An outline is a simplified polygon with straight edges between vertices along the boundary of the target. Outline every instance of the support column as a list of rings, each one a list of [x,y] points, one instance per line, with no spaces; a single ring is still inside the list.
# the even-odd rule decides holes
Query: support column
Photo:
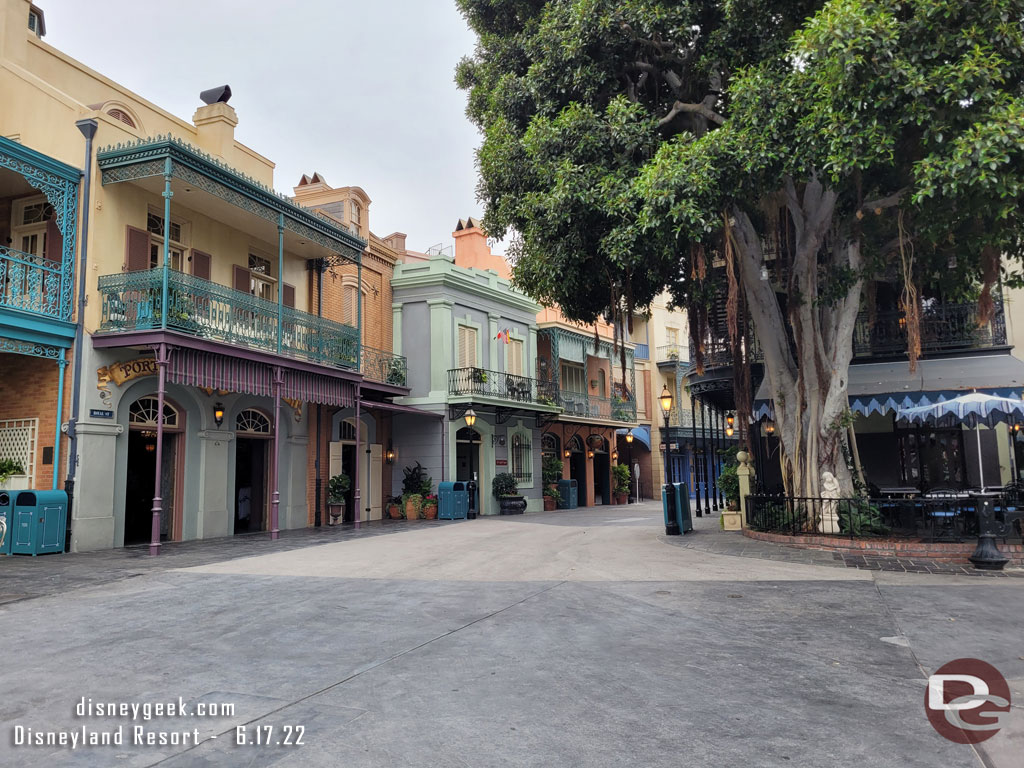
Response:
[[[61,349],[58,361],[59,370],[58,385],[58,395],[52,469],[52,490],[58,490],[58,485],[60,458],[60,448],[62,428],[65,378],[65,371],[67,364],[65,349]],[[68,460],[70,464],[74,461],[74,457],[69,454]],[[67,540],[70,545],[70,539]]]
[[[708,454],[708,445],[706,425],[706,405],[702,400],[700,404],[701,426],[701,434],[702,452],[705,459],[703,463],[704,485],[704,507],[707,514],[710,515],[712,511],[710,500],[710,484],[709,479],[711,466],[711,458]]]
[[[279,214],[277,229],[278,233],[278,277],[277,342],[276,346],[278,355],[282,355],[283,343],[283,317],[284,273],[284,214]]]
[[[356,315],[357,339],[356,362],[357,370],[363,372],[362,356],[363,340],[362,292],[363,285],[362,276],[362,255],[360,254],[357,264],[357,285],[356,296],[357,300]],[[358,500],[358,489],[355,497]],[[358,425],[357,427],[357,440],[358,438]],[[358,482],[356,486],[358,488]]]
[[[164,226],[162,262],[162,282],[161,327],[166,330],[169,312],[169,276],[170,272],[169,253],[170,227],[170,204],[173,193],[171,189],[172,171],[172,161],[168,157],[165,161],[164,182],[164,191],[162,195],[164,199]],[[158,454],[161,449],[158,443]]]
[[[353,492],[354,516],[354,520],[356,527],[360,527],[360,505],[361,493],[360,480],[361,476],[360,472],[362,451],[361,446],[361,386],[357,381],[355,389],[355,452]]]
[[[283,372],[281,366],[274,366],[274,433],[272,451],[272,493],[271,516],[271,539],[276,541],[279,537],[279,517],[280,495],[279,480],[280,414],[283,379]]]
[[[709,405],[708,412],[710,419],[711,480],[712,500],[712,506],[714,511],[719,511],[720,508],[717,484],[718,468],[718,449],[720,440],[716,438],[717,420],[717,411]]]
[[[166,379],[166,370],[168,362],[168,349],[165,343],[158,344],[156,361],[158,368],[158,391],[157,396],[158,404],[156,450],[156,463],[152,515],[151,538],[149,553],[154,556],[159,554],[161,545],[160,536],[162,508],[162,465]],[[167,287],[165,270],[165,292]],[[163,317],[166,321],[166,310]]]
[[[690,395],[691,410],[692,454],[694,486],[693,491],[696,502],[696,517],[702,517],[702,510],[699,485],[700,481],[698,454],[697,427],[696,400],[691,390]]]

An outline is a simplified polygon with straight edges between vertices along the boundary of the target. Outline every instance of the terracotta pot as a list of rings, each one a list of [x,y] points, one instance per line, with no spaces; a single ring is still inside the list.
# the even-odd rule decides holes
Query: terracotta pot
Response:
[[[401,519],[401,507],[397,504],[388,505],[388,512],[391,519]]]
[[[557,507],[558,499],[550,496],[544,496],[544,511],[554,511]]]
[[[344,504],[334,504],[328,503],[328,525],[337,525],[343,522],[345,506]]]
[[[414,501],[407,501],[405,505],[406,520],[415,520],[419,518],[419,507]]]
[[[424,518],[430,520],[437,519],[438,511],[438,504],[431,504],[423,507]]]
[[[628,502],[628,493],[614,493],[614,504],[618,505],[622,505]]]

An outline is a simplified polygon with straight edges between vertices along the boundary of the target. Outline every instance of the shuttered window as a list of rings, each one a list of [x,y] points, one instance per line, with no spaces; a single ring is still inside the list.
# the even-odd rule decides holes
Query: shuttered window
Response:
[[[192,273],[195,277],[207,280],[211,279],[211,255],[192,248],[191,258],[192,265]]]
[[[587,394],[585,369],[581,366],[572,364],[563,363],[561,369],[561,388],[563,391]]]
[[[524,345],[522,341],[518,340],[511,340],[507,347],[507,373],[518,375],[524,375],[523,364],[524,355],[523,352]]]
[[[128,226],[126,236],[126,256],[125,263],[127,272],[137,271],[149,269],[150,263],[150,237],[148,232]]]
[[[457,367],[461,368],[474,367],[478,367],[477,352],[477,330],[468,326],[464,326],[460,325],[458,329],[458,363]]]

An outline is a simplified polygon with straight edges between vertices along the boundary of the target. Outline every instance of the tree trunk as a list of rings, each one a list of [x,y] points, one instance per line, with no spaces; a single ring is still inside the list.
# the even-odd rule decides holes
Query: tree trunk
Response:
[[[770,280],[761,278],[765,264],[759,235],[747,213],[734,208],[729,224],[737,254],[740,280],[763,354],[765,371],[774,403],[775,420],[782,453],[783,477],[787,495],[819,499],[826,471],[837,479],[842,497],[853,495],[853,482],[844,452],[849,364],[852,358],[853,333],[864,281],[856,279],[842,298],[829,306],[817,304],[819,268],[847,267],[858,271],[861,265],[860,243],[855,239],[838,237],[824,256],[825,239],[832,225],[837,195],[812,179],[799,195],[791,181],[785,186],[786,205],[796,233],[791,266],[786,277],[787,310],[785,317]],[[808,519],[808,528],[816,523]]]

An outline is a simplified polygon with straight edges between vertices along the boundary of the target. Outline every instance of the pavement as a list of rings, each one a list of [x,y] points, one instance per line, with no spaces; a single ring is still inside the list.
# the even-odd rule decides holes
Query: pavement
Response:
[[[1024,586],[1020,579],[862,568],[816,553],[749,540],[716,529],[718,517],[702,518],[695,534],[665,538],[658,504],[645,504],[455,522],[391,522],[289,533],[275,543],[264,536],[169,545],[158,559],[137,550],[0,560],[0,646],[8,651],[0,673],[0,765],[35,766],[781,766],[981,766],[1019,768],[1024,748]],[[945,741],[928,724],[923,707],[927,674],[959,657],[983,658],[1008,678],[1014,705],[1000,733],[976,748]],[[17,743],[57,733],[115,734],[120,726],[124,744],[70,747]],[[147,706],[181,699],[188,714],[144,719]],[[126,705],[115,717],[89,716],[89,703]],[[132,744],[136,738],[183,740],[184,744]]]

